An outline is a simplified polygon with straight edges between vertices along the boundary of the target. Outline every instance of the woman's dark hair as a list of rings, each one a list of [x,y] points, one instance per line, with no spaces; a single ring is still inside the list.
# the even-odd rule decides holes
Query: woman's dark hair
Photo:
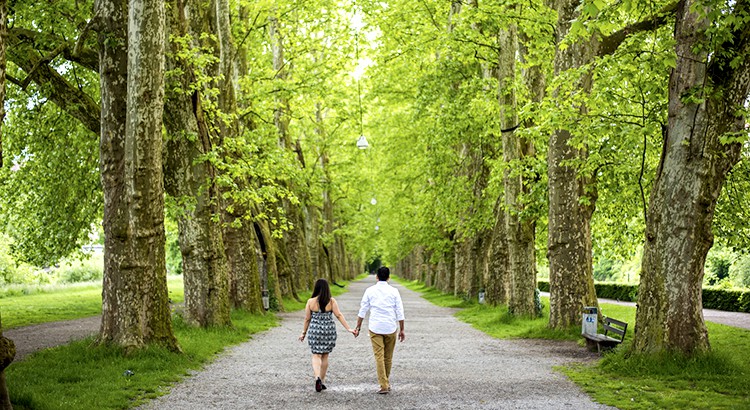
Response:
[[[317,297],[319,305],[319,310],[324,311],[331,299],[331,294],[329,285],[326,280],[321,278],[316,281],[313,292],[312,296],[313,298]]]

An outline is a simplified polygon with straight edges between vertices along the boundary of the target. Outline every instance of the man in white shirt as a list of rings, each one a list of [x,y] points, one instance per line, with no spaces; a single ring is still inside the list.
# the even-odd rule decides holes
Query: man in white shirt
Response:
[[[377,394],[387,394],[390,390],[389,378],[391,370],[392,359],[398,333],[398,341],[405,341],[403,304],[398,290],[388,283],[390,272],[387,267],[380,267],[377,272],[378,282],[366,290],[362,298],[356,328],[355,336],[359,334],[363,320],[369,311],[370,315],[368,327],[375,360],[380,388]]]

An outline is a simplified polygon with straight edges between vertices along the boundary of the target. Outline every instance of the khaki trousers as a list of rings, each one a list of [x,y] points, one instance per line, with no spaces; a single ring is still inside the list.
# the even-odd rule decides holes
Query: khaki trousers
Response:
[[[397,338],[397,332],[390,334],[377,334],[370,331],[370,338],[376,363],[378,379],[381,389],[387,389],[390,387],[389,380],[391,370],[393,353]]]

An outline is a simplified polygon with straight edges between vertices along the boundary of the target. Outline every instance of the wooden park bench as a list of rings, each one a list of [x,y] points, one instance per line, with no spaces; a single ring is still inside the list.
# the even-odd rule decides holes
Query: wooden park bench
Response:
[[[623,342],[626,332],[628,324],[618,320],[607,317],[605,317],[603,321],[604,334],[581,334],[586,340],[587,349],[588,348],[593,351],[595,347],[598,352],[611,349]],[[612,337],[607,334],[611,333],[619,337],[619,338]]]

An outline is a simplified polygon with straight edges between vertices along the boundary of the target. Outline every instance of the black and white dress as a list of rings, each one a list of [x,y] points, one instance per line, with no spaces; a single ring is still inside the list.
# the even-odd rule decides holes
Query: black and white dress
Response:
[[[337,336],[335,324],[333,318],[332,311],[326,312],[322,311],[312,312],[312,316],[308,331],[308,343],[311,348],[312,354],[319,354],[330,353],[335,346]]]

